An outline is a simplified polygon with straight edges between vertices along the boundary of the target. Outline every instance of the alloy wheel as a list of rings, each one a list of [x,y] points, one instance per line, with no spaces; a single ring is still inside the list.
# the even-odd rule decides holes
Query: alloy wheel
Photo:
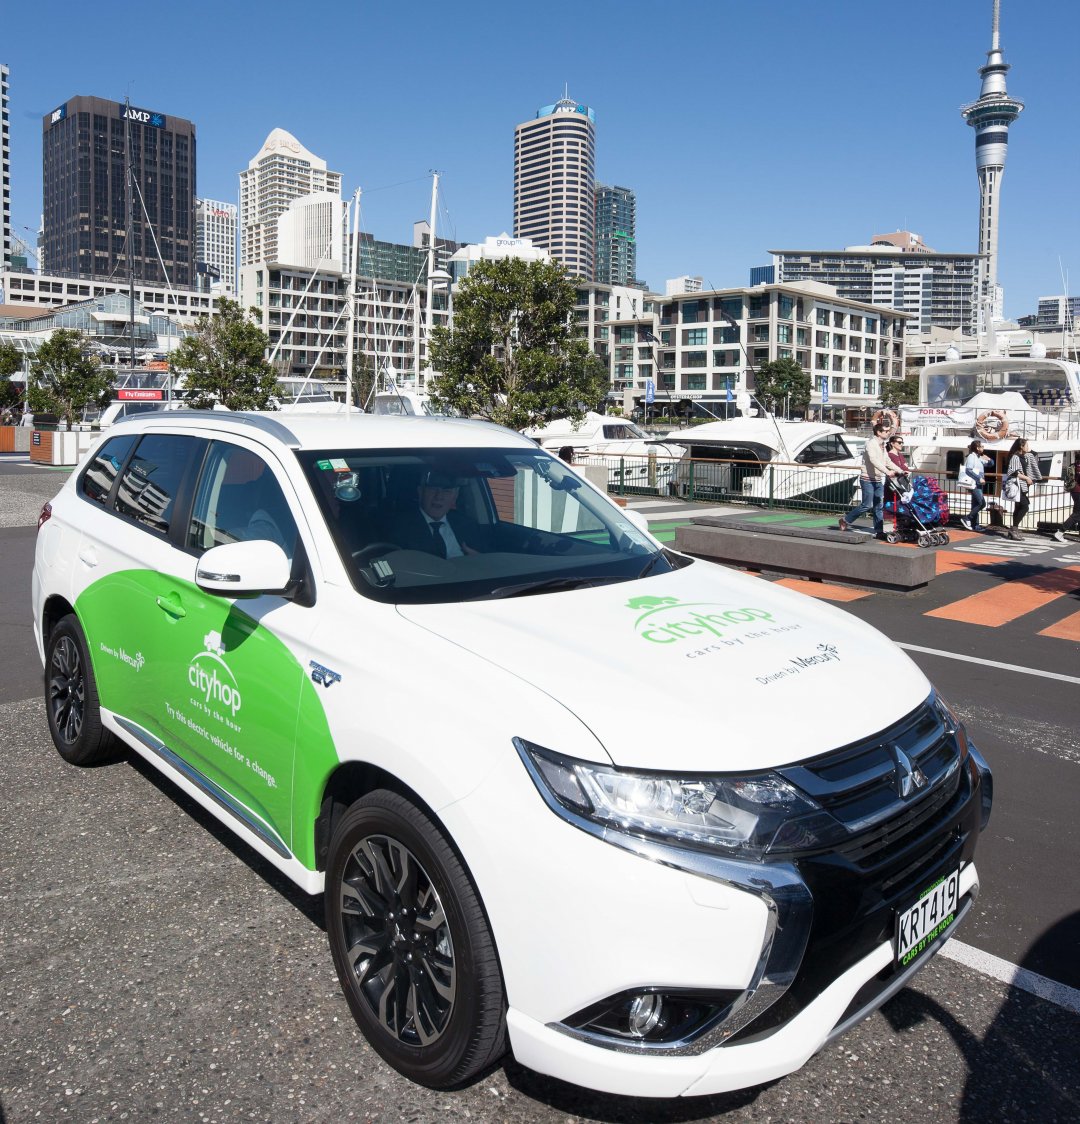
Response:
[[[71,745],[77,741],[82,730],[85,705],[86,684],[84,670],[77,646],[70,636],[61,636],[53,648],[50,664],[50,674],[48,686],[48,703],[54,728],[65,742]]]
[[[428,874],[412,852],[399,841],[384,835],[372,835],[362,838],[349,854],[340,881],[341,928],[347,961],[357,989],[374,1018],[391,1037],[404,1044],[417,1047],[430,1045],[445,1032],[453,1010],[458,982],[450,929],[440,898]]]

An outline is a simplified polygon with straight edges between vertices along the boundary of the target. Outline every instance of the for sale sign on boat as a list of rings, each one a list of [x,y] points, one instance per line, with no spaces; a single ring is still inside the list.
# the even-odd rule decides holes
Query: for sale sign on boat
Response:
[[[970,428],[974,426],[976,418],[976,409],[972,407],[926,407],[900,406],[900,420],[902,429],[909,432],[917,427],[930,428]]]

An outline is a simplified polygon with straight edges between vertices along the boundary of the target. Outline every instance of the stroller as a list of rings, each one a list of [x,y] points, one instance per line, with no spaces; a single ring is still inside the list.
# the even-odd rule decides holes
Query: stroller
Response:
[[[945,545],[949,542],[949,534],[944,528],[949,518],[948,497],[933,479],[922,475],[911,477],[905,473],[892,478],[888,484],[890,495],[884,509],[893,515],[893,530],[885,535],[889,543],[916,542],[920,548]]]

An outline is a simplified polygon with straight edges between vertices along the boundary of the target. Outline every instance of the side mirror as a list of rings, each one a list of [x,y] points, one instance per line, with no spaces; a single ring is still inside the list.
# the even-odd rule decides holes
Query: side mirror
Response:
[[[278,544],[268,540],[252,540],[221,545],[206,551],[196,563],[195,581],[199,588],[211,593],[235,596],[269,593],[285,594],[290,584],[291,564],[283,549]]]

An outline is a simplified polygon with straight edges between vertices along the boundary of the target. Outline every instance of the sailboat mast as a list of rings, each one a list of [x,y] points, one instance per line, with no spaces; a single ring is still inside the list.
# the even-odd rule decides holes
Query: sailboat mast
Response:
[[[432,171],[433,179],[429,224],[429,240],[427,264],[425,322],[426,358],[426,366],[429,371],[431,367],[430,353],[433,318],[433,275],[435,268],[435,249],[438,187],[439,179],[439,171]],[[418,379],[418,389],[425,389]],[[416,347],[419,354],[419,340]]]
[[[125,148],[126,230],[129,291],[129,379],[133,378],[135,366],[135,347],[134,280],[135,276],[134,259],[133,163],[130,132],[131,128],[130,99],[125,97]]]
[[[356,314],[356,291],[359,250],[359,215],[361,188],[358,186],[354,194],[351,236],[352,237],[348,289],[347,345],[346,354],[347,410],[351,412],[353,405],[353,396],[356,392],[355,375],[355,345],[354,338]],[[349,212],[346,208],[346,220]]]

